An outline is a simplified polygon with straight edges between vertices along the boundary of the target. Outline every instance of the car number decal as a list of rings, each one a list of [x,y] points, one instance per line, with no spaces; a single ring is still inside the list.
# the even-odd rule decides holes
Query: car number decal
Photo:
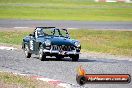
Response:
[[[31,39],[30,44],[30,50],[33,50],[33,41]]]

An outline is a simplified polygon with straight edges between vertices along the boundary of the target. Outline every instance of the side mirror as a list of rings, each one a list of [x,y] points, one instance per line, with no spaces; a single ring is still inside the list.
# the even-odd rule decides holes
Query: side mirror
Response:
[[[29,34],[29,36],[33,36],[33,34]]]
[[[35,37],[35,35],[33,34],[29,34],[30,37]]]

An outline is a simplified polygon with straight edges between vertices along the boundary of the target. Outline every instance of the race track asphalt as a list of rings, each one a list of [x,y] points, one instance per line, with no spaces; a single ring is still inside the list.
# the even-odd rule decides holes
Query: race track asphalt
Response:
[[[84,55],[86,54],[81,54],[80,59],[78,62],[72,62],[70,58],[64,59],[60,61],[57,60],[53,58],[48,58],[51,60],[47,61],[41,61],[37,59],[39,57],[34,55],[29,59],[25,58],[23,53],[22,50],[6,51],[8,50],[0,50],[0,70],[11,71],[19,72],[24,73],[32,74],[47,77],[53,79],[60,80],[69,83],[73,84],[78,85],[76,82],[76,73],[77,67],[79,67],[81,65],[85,68],[88,74],[128,74],[132,75],[132,61],[115,59],[111,57],[111,58],[94,58]],[[0,20],[0,28],[5,28],[24,27],[29,27],[33,28],[37,26],[52,26],[66,28],[73,28],[92,29],[101,29],[108,30],[106,29],[122,30],[129,29],[127,30],[132,30],[132,22],[99,22],[79,21],[44,21],[26,20]],[[132,83],[128,83],[130,84],[88,84],[84,85],[84,87],[91,88],[132,88]]]
[[[103,21],[105,22],[95,21],[52,21],[48,20],[50,21],[36,20],[2,20],[1,18],[0,23],[0,27],[2,28],[6,28],[21,27],[29,27],[33,28],[39,26],[52,26],[64,28],[77,28],[81,29],[79,28],[86,29],[103,29],[105,30],[110,29],[119,30],[117,29],[121,30],[123,29],[123,30],[127,29],[132,30],[132,22],[107,22]]]
[[[0,70],[13,71],[24,73],[32,74],[47,77],[53,79],[60,80],[69,83],[73,84],[78,85],[76,82],[76,75],[77,71],[76,71],[79,66],[82,65],[88,74],[128,74],[132,75],[132,61],[124,60],[111,59],[105,58],[95,58],[89,57],[84,54],[81,54],[80,59],[78,62],[73,62],[69,59],[71,58],[64,59],[60,61],[53,58],[50,58],[49,61],[41,61],[37,59],[39,57],[34,55],[29,59],[25,58],[22,50],[8,50],[10,51],[4,50],[0,50]],[[84,85],[84,87],[89,88],[132,88],[132,82],[128,84],[88,84]]]

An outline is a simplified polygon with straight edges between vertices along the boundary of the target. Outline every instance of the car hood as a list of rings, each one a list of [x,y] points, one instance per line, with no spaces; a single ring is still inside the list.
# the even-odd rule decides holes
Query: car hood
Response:
[[[53,37],[51,38],[47,38],[50,40],[52,45],[63,45],[74,46],[74,41],[70,39],[62,37]]]

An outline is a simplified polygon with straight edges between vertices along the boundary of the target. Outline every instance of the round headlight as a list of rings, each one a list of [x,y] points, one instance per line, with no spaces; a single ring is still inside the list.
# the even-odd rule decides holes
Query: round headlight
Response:
[[[78,47],[80,47],[80,42],[75,42],[75,46]]]
[[[46,40],[45,43],[46,46],[50,46],[51,45],[51,41],[50,40]]]

